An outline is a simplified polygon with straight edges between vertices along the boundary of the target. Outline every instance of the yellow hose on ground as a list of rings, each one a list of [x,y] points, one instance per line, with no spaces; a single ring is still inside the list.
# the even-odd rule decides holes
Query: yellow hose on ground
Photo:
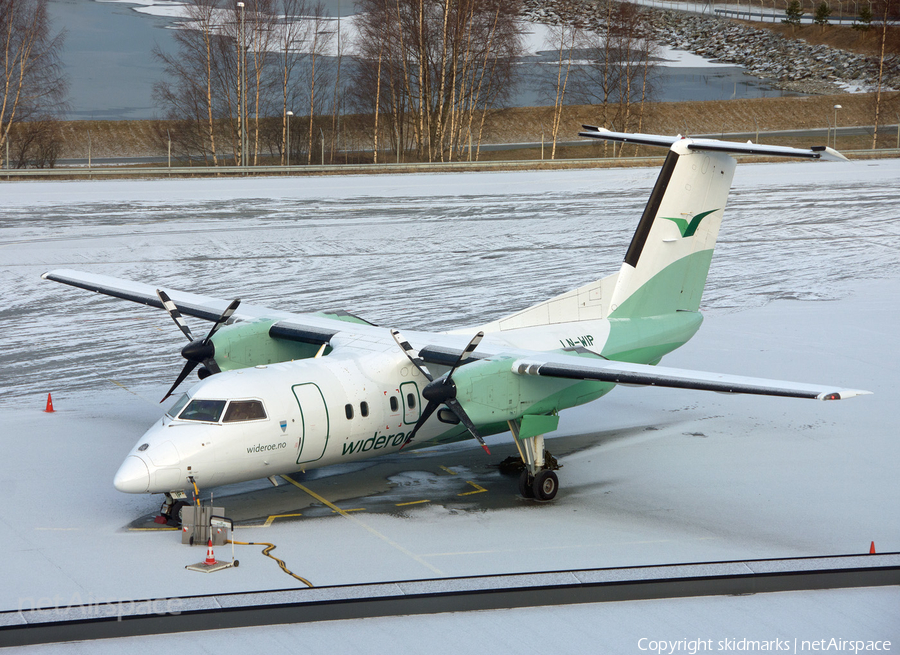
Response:
[[[287,568],[283,560],[271,555],[271,551],[277,547],[274,544],[266,542],[243,542],[231,540],[228,540],[228,543],[240,545],[262,545],[266,547],[262,550],[262,554],[276,561],[284,572],[305,584],[309,587],[314,588],[313,584],[304,578],[294,573]]]

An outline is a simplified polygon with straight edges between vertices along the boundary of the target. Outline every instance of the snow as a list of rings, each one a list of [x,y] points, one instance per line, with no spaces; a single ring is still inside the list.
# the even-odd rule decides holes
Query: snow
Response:
[[[240,547],[241,567],[205,577],[182,569],[202,554],[180,545],[177,533],[129,530],[129,524],[157,510],[159,498],[119,494],[110,483],[121,459],[162,410],[157,402],[180,369],[182,337],[163,313],[40,280],[46,269],[70,267],[300,311],[340,306],[382,325],[439,329],[487,321],[616,270],[658,171],[653,169],[282,178],[4,183],[0,220],[3,457],[0,461],[0,540],[4,545],[2,608],[294,587],[296,583],[251,547]],[[374,508],[352,514],[354,521],[317,509],[293,486],[271,489],[265,481],[214,491],[224,506],[278,515],[299,507],[304,517],[239,529],[236,539],[272,541],[289,567],[319,585],[631,565],[867,552],[873,539],[880,552],[900,550],[900,485],[894,470],[900,451],[894,428],[900,286],[897,212],[900,159],[871,162],[739,164],[704,302],[705,324],[693,341],[664,360],[667,365],[870,389],[876,395],[830,403],[624,387],[595,403],[565,412],[549,447],[563,462],[560,497],[540,506],[517,498],[514,480],[500,476],[475,443],[372,461],[371,467],[308,476],[303,483],[345,508]],[[407,651],[421,638],[453,630],[459,644],[482,636],[500,653],[522,648],[519,636],[534,619],[570,636],[571,644],[610,643],[613,651],[636,652],[635,635],[675,639],[709,626],[712,638],[752,636],[739,630],[794,637],[828,628],[868,639],[897,637],[896,588],[616,604],[425,617],[250,630],[187,637],[195,645],[209,637],[229,651],[250,643],[375,644],[402,631]],[[505,434],[488,440],[497,460],[515,450]],[[398,483],[384,511],[375,507],[389,477]],[[428,492],[432,502],[401,511],[393,507]],[[489,491],[462,498],[468,479]],[[162,650],[171,636],[140,641]],[[57,413],[40,411],[51,390]]]
[[[659,61],[655,62],[660,67],[710,68],[721,67],[736,67],[732,64],[712,61],[690,52],[659,44]],[[522,28],[524,52],[524,56],[535,56],[540,52],[544,52],[558,48],[558,37],[552,37],[551,26],[541,23],[535,23],[522,21]],[[573,65],[584,65],[590,62],[583,60],[573,61]]]

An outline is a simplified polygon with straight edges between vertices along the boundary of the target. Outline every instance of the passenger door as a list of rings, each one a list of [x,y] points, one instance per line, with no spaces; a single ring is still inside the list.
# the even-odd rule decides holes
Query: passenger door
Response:
[[[421,412],[419,391],[415,382],[405,382],[400,385],[401,402],[403,407],[403,420],[406,425],[414,424],[418,421]]]
[[[329,416],[323,394],[317,385],[312,382],[292,386],[292,390],[300,408],[302,423],[302,431],[297,456],[297,464],[313,462],[322,458],[326,449],[330,432]]]

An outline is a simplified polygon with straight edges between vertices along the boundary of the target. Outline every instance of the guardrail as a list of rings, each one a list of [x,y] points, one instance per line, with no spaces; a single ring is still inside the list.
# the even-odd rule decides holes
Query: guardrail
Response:
[[[155,177],[214,176],[289,175],[354,174],[421,172],[444,172],[458,170],[536,170],[594,166],[619,162],[636,163],[657,161],[665,157],[664,152],[657,156],[638,157],[500,161],[362,164],[283,166],[261,166],[247,167],[235,166],[135,167],[121,166],[115,167],[24,169],[7,169],[0,171],[0,177],[6,178],[19,177],[108,177],[133,176]]]
[[[263,175],[343,175],[389,173],[393,174],[435,172],[507,170],[557,170],[569,168],[586,168],[643,165],[649,165],[665,157],[665,151],[653,156],[604,158],[600,157],[588,158],[545,160],[463,161],[452,162],[355,164],[336,165],[266,166],[245,167],[235,166],[132,167],[128,166],[15,169],[0,169],[0,179],[70,177],[88,178],[99,177],[239,177]],[[900,157],[900,148],[885,148],[873,150],[841,150],[844,155],[860,157]],[[596,141],[585,141],[583,145],[596,145]],[[755,157],[755,155],[736,155],[740,157]]]

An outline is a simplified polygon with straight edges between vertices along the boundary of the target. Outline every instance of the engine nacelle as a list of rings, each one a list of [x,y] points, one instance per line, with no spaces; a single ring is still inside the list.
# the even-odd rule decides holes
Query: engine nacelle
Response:
[[[314,357],[321,346],[269,337],[269,330],[276,320],[258,320],[247,322],[241,322],[222,327],[211,339],[215,348],[215,361],[223,371]]]
[[[514,374],[511,367],[516,358],[502,355],[467,364],[452,374],[457,390],[457,399],[476,425],[485,425],[504,422],[520,418],[526,414],[551,414],[562,408],[559,402],[559,394],[554,394],[547,398],[547,379],[536,380],[532,377]],[[561,391],[576,385],[578,381],[559,379],[550,382]]]

